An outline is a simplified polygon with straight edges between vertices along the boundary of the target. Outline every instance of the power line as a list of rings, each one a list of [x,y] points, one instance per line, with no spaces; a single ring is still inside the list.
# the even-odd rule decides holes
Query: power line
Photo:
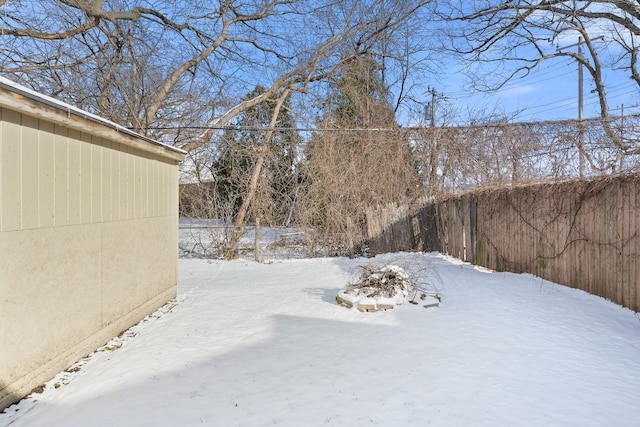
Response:
[[[420,126],[402,127],[376,128],[325,128],[303,127],[276,127],[226,126],[164,126],[162,127],[150,127],[146,130],[213,130],[276,131],[320,132],[392,132],[409,131],[426,129],[428,128]],[[512,122],[501,122],[469,125],[451,126],[444,126],[436,127],[436,129],[461,129],[488,128],[506,126],[533,126],[556,125],[575,125],[580,122],[576,119],[565,119],[563,120],[547,120]],[[640,118],[640,113],[622,115],[620,116],[611,116],[606,119],[609,122],[621,119]],[[601,122],[603,119],[599,117],[587,118],[582,121],[585,124]],[[639,107],[640,105],[630,106],[625,108],[630,108]]]
[[[555,64],[548,67],[540,72],[531,73],[532,77],[528,78],[521,78],[513,79],[499,88],[493,91],[486,92],[486,94],[492,96],[497,95],[503,92],[507,92],[513,89],[527,85],[533,85],[541,83],[548,82],[559,79],[565,75],[568,68],[568,64],[561,62],[556,62]],[[455,91],[446,93],[454,99],[462,99],[477,94],[477,92],[465,91]],[[551,74],[553,74],[549,77],[544,77]]]

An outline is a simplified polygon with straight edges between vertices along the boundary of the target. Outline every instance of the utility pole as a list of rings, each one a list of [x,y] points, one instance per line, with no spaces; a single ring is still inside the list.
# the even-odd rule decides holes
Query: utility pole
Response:
[[[583,117],[583,67],[581,61],[578,64],[578,109],[579,143],[579,176],[582,178],[584,175],[584,140]],[[581,59],[583,54],[582,49],[582,37],[578,37],[578,55]]]
[[[577,44],[561,47],[563,48],[557,47],[558,51],[576,46],[578,47],[577,55],[579,59],[578,62],[578,128],[579,134],[578,138],[579,160],[579,176],[584,177],[585,162],[584,155],[584,140],[583,117],[583,63],[579,60],[583,59],[583,54],[582,45],[584,42],[583,38],[579,35]],[[594,38],[590,41],[594,41],[605,38],[601,36]]]
[[[623,142],[625,137],[624,130],[624,104],[622,104],[621,107],[621,138]],[[619,171],[623,171],[624,163],[624,154],[621,154],[620,157],[619,167]]]
[[[430,127],[435,127],[435,102],[437,93],[436,92],[434,88],[430,87],[429,86],[428,91],[431,95],[431,100],[428,106],[430,106],[429,111]]]

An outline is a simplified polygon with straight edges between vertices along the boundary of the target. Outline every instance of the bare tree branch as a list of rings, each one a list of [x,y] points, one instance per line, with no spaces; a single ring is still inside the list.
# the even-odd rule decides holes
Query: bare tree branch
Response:
[[[599,56],[601,52],[593,42],[591,30],[596,22],[604,23],[614,30],[617,25],[627,30],[631,39],[640,35],[640,8],[637,2],[629,0],[605,1],[583,1],[549,0],[538,2],[526,0],[488,1],[475,8],[476,3],[451,8],[453,15],[445,19],[455,27],[451,33],[453,50],[464,54],[477,63],[514,64],[502,70],[507,74],[501,77],[496,74],[491,76],[497,83],[490,85],[488,89],[493,90],[502,86],[515,77],[528,74],[543,62],[562,56],[570,57],[587,70],[595,85],[595,91],[598,95],[601,115],[605,132],[622,152],[630,149],[608,125],[609,109],[603,75],[603,69]],[[568,34],[581,36],[588,55],[580,55],[566,51],[554,50],[552,42]],[[631,77],[640,84],[640,79],[635,79],[638,59],[635,49],[629,49],[629,72]],[[624,37],[620,32],[612,31],[613,36],[618,35],[620,45],[626,45]]]

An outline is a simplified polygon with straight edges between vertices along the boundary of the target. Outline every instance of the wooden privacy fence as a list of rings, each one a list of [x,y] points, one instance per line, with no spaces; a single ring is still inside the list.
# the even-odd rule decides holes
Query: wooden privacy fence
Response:
[[[377,253],[407,250],[439,251],[497,271],[527,272],[557,283],[580,289],[609,299],[635,311],[640,311],[640,295],[638,281],[640,277],[640,244],[638,233],[640,226],[640,175],[632,175],[588,180],[581,180],[484,190],[431,202],[417,209],[391,207],[367,210],[371,253]]]

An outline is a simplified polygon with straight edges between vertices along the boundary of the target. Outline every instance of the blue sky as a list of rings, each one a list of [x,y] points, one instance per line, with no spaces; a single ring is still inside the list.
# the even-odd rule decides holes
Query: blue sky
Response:
[[[433,85],[447,97],[452,104],[462,110],[483,108],[500,111],[507,116],[517,112],[518,121],[578,119],[578,71],[576,63],[566,58],[560,58],[547,62],[523,78],[517,77],[496,92],[484,94],[469,90],[465,74],[456,71],[456,64],[451,64],[451,72],[441,86]],[[637,85],[624,72],[608,70],[605,79],[610,110],[610,115],[619,115],[624,104],[624,114],[640,113],[640,99]],[[598,96],[592,92],[594,85],[588,73],[584,69],[584,118],[596,117],[600,115]]]
[[[578,75],[576,62],[568,58],[558,58],[545,62],[524,78],[516,77],[501,89],[492,93],[480,93],[472,89],[462,69],[462,64],[453,60],[443,60],[443,65],[430,65],[442,55],[436,44],[431,41],[438,38],[438,31],[423,22],[428,22],[430,11],[425,9],[424,20],[407,24],[406,33],[412,37],[411,42],[420,47],[413,53],[422,59],[424,67],[432,67],[430,76],[423,68],[417,75],[411,77],[414,85],[410,94],[413,100],[399,113],[398,122],[404,126],[416,124],[418,117],[424,122],[424,105],[431,99],[427,88],[432,87],[447,100],[439,99],[436,105],[436,116],[442,125],[441,111],[448,109],[455,111],[457,117],[448,119],[447,124],[467,124],[471,118],[482,119],[491,114],[505,117],[512,121],[530,121],[574,119],[578,118]],[[612,71],[609,66],[605,79],[611,115],[619,115],[623,104],[625,115],[640,113],[640,98],[638,88],[624,71]],[[225,67],[220,66],[218,73],[224,75],[225,85],[237,81],[237,96],[241,97],[252,88],[257,79],[266,87],[274,77],[272,69],[260,69],[260,75],[242,72],[248,67],[229,60]],[[600,113],[597,96],[591,92],[594,86],[586,70],[584,76],[584,118],[598,117]],[[556,41],[565,46],[576,44],[577,33],[566,32]],[[593,36],[610,36],[607,28],[594,26],[592,30]],[[605,44],[601,44],[599,49],[615,57],[615,51],[607,52]],[[401,36],[397,41],[401,50],[404,41]],[[603,64],[611,62],[611,58],[603,58]],[[282,22],[275,19],[274,28],[281,28],[275,25]],[[35,10],[37,3],[33,2],[30,7]],[[256,64],[260,64],[261,58],[256,57]],[[304,102],[312,103],[308,97]],[[282,71],[276,66],[276,72]]]
[[[425,103],[431,99],[427,89],[432,86],[440,96],[436,102],[436,121],[438,125],[468,124],[470,118],[481,119],[492,114],[505,117],[514,122],[578,119],[578,64],[568,58],[557,58],[545,62],[525,77],[516,77],[497,91],[489,93],[483,93],[471,88],[469,79],[465,74],[463,65],[452,60],[444,64],[443,71],[430,82],[420,86],[414,93],[415,99]],[[640,114],[640,90],[625,71],[613,70],[609,66],[605,72],[605,82],[611,117],[620,115],[624,105],[624,115]],[[588,72],[583,70],[583,91],[584,97],[583,118],[600,117],[600,107],[597,94],[592,92],[595,87]],[[416,110],[411,113],[400,112],[398,119],[402,125],[414,125],[419,114]],[[446,109],[455,111],[456,118],[448,117],[445,124],[442,115]]]
[[[483,110],[503,115],[515,121],[561,120],[578,118],[578,63],[569,57],[557,57],[543,62],[524,77],[517,76],[497,91],[490,93],[480,93],[469,86],[469,80],[464,71],[465,65],[455,58],[445,62],[444,72],[441,72],[437,83],[432,85],[439,92],[446,96],[450,105],[460,112]],[[598,53],[603,72],[603,78],[606,89],[610,116],[621,115],[623,105],[625,114],[640,114],[640,88],[630,77],[629,71],[620,68],[629,65],[628,58],[620,59],[624,52],[613,40],[623,36],[615,33],[610,23],[592,23],[588,25],[591,40]],[[583,118],[600,117],[600,107],[598,97],[593,91],[595,86],[587,70],[583,69],[583,91],[584,97]],[[545,50],[545,54],[554,54],[559,47],[564,52],[577,53],[578,32],[567,31],[557,35],[553,43],[547,46],[539,45]],[[489,65],[480,70],[481,77],[510,72],[505,67],[492,70]],[[520,46],[517,52],[520,57],[536,58],[538,54],[529,47]],[[509,50],[502,44],[497,44],[487,57],[501,58],[504,52]],[[537,37],[540,42],[544,41],[546,34],[541,32]],[[585,47],[583,55],[588,58],[588,54]],[[464,122],[464,113],[460,119]]]

